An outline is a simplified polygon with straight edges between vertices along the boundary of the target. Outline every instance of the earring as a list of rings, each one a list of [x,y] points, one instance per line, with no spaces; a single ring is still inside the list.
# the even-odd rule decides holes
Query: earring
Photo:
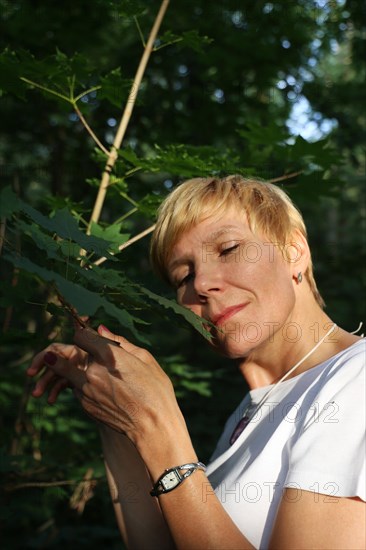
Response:
[[[298,272],[297,279],[296,279],[298,284],[300,284],[301,283],[303,278],[302,276],[302,272],[300,272],[302,271]]]

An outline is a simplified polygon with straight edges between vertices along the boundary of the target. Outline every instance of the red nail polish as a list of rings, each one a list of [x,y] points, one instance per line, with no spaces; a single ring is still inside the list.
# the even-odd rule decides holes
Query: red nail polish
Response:
[[[98,327],[101,329],[106,332],[111,333],[111,331],[106,327],[102,324]]]
[[[51,366],[55,365],[55,364],[57,361],[57,355],[51,352],[47,352],[44,357],[44,359],[45,363]]]

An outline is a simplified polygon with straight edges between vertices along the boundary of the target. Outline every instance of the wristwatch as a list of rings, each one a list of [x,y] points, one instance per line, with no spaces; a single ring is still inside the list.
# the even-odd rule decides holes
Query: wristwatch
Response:
[[[189,463],[171,468],[164,471],[155,484],[153,488],[150,492],[151,496],[157,496],[171,491],[174,489],[193,473],[198,470],[206,471],[206,466],[200,462],[195,463]]]

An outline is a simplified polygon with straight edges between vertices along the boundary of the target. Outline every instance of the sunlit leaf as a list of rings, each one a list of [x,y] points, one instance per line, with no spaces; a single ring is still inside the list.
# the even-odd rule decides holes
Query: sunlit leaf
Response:
[[[93,222],[91,228],[91,235],[98,237],[110,243],[109,250],[113,252],[117,252],[120,245],[124,243],[130,238],[130,234],[126,233],[121,233],[122,227],[121,223],[112,224],[108,226],[104,227],[100,225]]]

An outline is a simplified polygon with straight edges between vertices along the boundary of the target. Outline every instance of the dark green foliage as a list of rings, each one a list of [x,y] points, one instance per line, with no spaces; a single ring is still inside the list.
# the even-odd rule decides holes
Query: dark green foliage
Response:
[[[189,177],[235,173],[277,180],[303,210],[315,262],[315,274],[330,315],[342,327],[353,331],[365,317],[366,214],[364,180],[365,117],[363,104],[365,11],[359,2],[298,1],[206,2],[194,0],[171,2],[137,97],[137,104],[112,174],[102,217],[87,236],[86,229],[107,157],[86,132],[76,111],[81,112],[106,149],[110,148],[147,36],[159,7],[158,0],[148,3],[137,0],[86,0],[42,3],[35,0],[0,0],[0,116],[2,123],[0,141],[2,248],[1,287],[2,359],[0,389],[2,448],[0,454],[2,548],[8,549],[121,547],[107,490],[97,430],[67,391],[53,407],[29,397],[33,383],[25,380],[24,372],[33,355],[53,341],[71,341],[73,329],[71,320],[57,301],[55,288],[83,314],[92,315],[91,324],[105,323],[110,329],[148,346],[171,377],[200,459],[207,462],[226,418],[247,390],[233,363],[215,355],[208,347],[201,321],[175,304],[173,293],[155,281],[148,263],[148,237],[118,253],[118,248],[153,223],[158,205],[174,184]],[[294,136],[287,121],[293,106],[306,97],[310,102],[309,120],[315,124],[317,139]],[[333,122],[327,138],[319,131],[326,118]],[[93,486],[81,485],[90,474]],[[87,251],[80,265],[80,249]],[[109,261],[94,265],[101,256]]]

